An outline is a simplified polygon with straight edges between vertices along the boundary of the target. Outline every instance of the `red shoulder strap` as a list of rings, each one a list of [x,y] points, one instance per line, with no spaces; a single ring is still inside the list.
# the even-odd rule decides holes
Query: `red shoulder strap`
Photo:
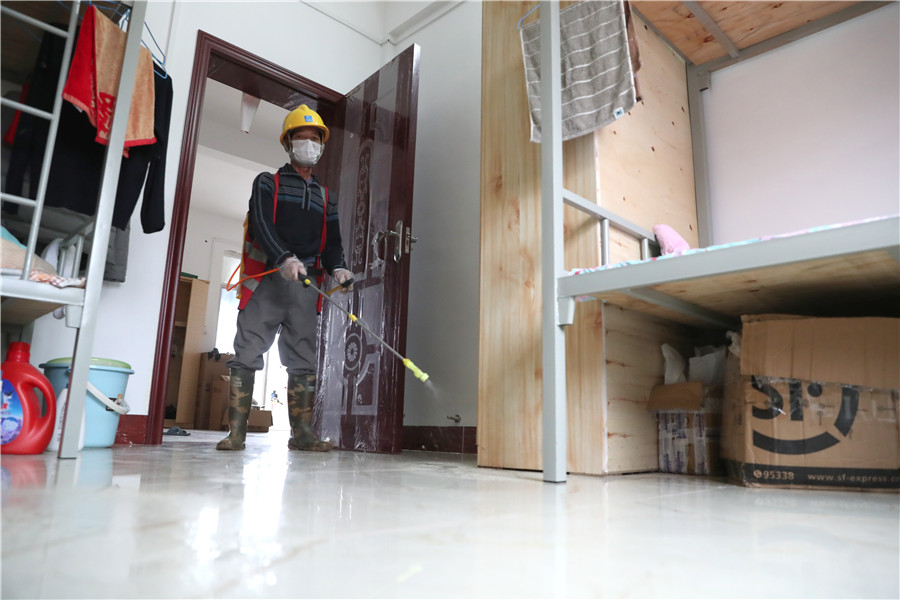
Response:
[[[322,231],[321,241],[319,253],[320,253],[324,250],[326,242],[327,226],[328,194],[329,196],[327,187],[323,186],[324,193],[323,218]]]
[[[275,217],[277,213],[278,196],[279,182],[279,172],[276,172],[274,178],[274,184],[273,207],[273,224],[275,221]]]

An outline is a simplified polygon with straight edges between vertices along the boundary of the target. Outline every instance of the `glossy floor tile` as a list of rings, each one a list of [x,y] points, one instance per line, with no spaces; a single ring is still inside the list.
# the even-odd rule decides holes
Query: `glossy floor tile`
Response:
[[[218,433],[195,431],[188,438],[164,438],[164,445],[85,450],[79,459],[60,461],[53,456],[2,456],[2,598],[540,598],[551,597],[680,598],[899,598],[900,586],[900,502],[894,493],[750,489],[713,479],[653,474],[606,477],[571,476],[566,484],[545,484],[540,473],[477,468],[473,456],[408,452],[395,456],[334,451],[326,454],[288,452],[286,431],[250,435],[245,453],[215,452]]]

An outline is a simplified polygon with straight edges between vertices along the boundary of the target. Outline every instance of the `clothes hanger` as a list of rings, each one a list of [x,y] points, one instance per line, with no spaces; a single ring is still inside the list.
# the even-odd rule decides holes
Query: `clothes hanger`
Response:
[[[151,47],[142,39],[141,44],[150,51],[154,63],[154,67],[161,69],[163,73],[157,73],[164,79],[168,77],[166,66],[166,57],[155,38],[148,24],[144,21],[144,27],[149,35],[157,51],[162,58],[156,55]],[[128,9],[120,19],[118,25],[125,30],[129,21],[130,15],[130,9]]]
[[[517,28],[520,32],[523,28],[523,24],[526,18],[539,8],[540,4],[536,5],[531,9],[520,19],[518,23]]]

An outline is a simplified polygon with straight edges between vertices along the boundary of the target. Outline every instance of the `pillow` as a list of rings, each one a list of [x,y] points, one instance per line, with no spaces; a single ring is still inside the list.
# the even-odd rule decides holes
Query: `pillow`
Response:
[[[653,226],[652,230],[658,240],[663,255],[674,254],[681,254],[690,249],[689,244],[673,229],[669,225],[658,224]]]

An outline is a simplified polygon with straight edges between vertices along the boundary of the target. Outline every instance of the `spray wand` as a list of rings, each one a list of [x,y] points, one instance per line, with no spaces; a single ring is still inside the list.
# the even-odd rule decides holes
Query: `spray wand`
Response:
[[[313,284],[309,278],[305,278],[301,280],[305,287],[310,287],[325,299],[332,303],[335,307],[348,316],[351,321],[357,324],[400,359],[406,368],[410,370],[416,378],[423,382],[428,381],[429,375],[417,367],[409,358],[405,358],[374,332],[354,315],[342,307],[337,301],[330,297],[330,292],[326,293]],[[344,288],[349,287],[353,282],[352,278],[341,284]]]

